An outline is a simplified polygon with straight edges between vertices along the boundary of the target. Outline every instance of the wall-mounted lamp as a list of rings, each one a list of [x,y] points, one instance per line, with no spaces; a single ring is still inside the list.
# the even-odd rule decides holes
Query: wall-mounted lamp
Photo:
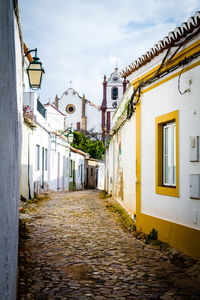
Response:
[[[68,142],[71,144],[73,141],[73,133],[71,131],[68,135]]]
[[[68,128],[60,134],[62,135],[66,132],[68,132],[66,136],[68,140],[68,144],[69,142],[71,144],[73,141],[73,136],[72,127],[70,127]]]
[[[25,56],[26,56],[30,53],[34,51],[35,53],[35,57],[34,55],[33,60],[34,61],[30,62],[28,69],[27,67],[27,70],[29,81],[30,88],[35,89],[39,89],[41,85],[41,82],[43,73],[45,73],[44,69],[42,68],[42,64],[37,56],[37,47],[36,49],[30,50],[27,52]]]

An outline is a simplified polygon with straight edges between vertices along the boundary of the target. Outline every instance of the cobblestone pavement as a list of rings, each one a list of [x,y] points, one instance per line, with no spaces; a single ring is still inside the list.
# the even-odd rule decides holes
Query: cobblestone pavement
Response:
[[[51,199],[40,201],[33,210],[21,216],[27,220],[27,238],[20,242],[19,251],[19,294],[18,299],[34,299],[39,300],[52,299],[94,299],[98,300],[105,299],[117,299],[121,300],[136,299],[200,299],[200,281],[187,272],[186,268],[181,268],[171,263],[167,254],[151,247],[136,239],[126,230],[119,223],[116,216],[111,212],[107,210],[105,201],[100,199],[97,191],[66,192],[52,193]]]

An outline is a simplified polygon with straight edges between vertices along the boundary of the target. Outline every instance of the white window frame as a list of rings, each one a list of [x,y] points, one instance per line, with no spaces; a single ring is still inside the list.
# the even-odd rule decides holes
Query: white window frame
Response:
[[[48,151],[45,147],[45,171],[49,170],[48,169]]]
[[[73,169],[72,164],[73,164],[73,160],[71,159],[69,159],[69,175],[71,178],[73,174],[73,170],[72,172]]]
[[[164,125],[163,126],[163,185],[165,186],[169,186],[176,187],[176,126],[175,122],[171,122]],[[166,176],[166,160],[168,160],[169,172],[168,176]],[[166,132],[168,129],[168,147],[166,144]],[[167,150],[166,152],[166,148],[167,146]]]
[[[81,171],[81,165],[79,165],[78,168],[78,177],[80,177]]]
[[[40,169],[40,145],[36,145],[36,171],[39,171]]]
[[[66,170],[65,168],[66,172],[65,171],[66,178],[69,174],[69,159],[67,156],[66,161]]]

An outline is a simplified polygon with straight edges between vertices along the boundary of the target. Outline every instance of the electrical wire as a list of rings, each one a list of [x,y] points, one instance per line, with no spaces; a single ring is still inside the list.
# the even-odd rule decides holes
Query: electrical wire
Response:
[[[187,90],[186,90],[183,92],[181,92],[180,87],[180,79],[184,69],[184,64],[182,68],[182,69],[178,77],[178,90],[181,95],[183,95],[189,91]]]
[[[141,90],[143,87],[150,84],[156,80],[161,77],[162,73],[160,75],[160,72],[165,65],[165,68],[174,57],[185,43],[190,40],[194,36],[200,32],[200,27],[199,29],[194,32],[196,33],[194,33],[185,39],[181,43],[177,44],[172,44],[167,50],[167,52],[161,63],[161,64],[156,73],[156,74],[144,82],[142,80],[134,90],[127,108],[127,119],[130,119],[135,110],[135,107],[140,100]],[[163,77],[167,73],[172,72],[174,69],[183,65],[183,66],[191,61],[191,59],[189,58],[184,58],[181,62],[171,69],[164,72]],[[173,48],[174,47],[178,47],[173,53],[167,61],[168,62],[165,62],[170,52],[171,48]],[[179,77],[179,86],[178,88],[180,93],[180,75]],[[137,95],[137,99],[135,102],[134,99],[136,96]],[[197,55],[198,56],[199,55],[199,51]],[[137,93],[137,91],[138,92],[138,96]]]

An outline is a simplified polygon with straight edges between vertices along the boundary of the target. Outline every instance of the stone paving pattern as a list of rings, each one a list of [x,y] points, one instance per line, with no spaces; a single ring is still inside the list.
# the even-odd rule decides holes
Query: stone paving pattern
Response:
[[[19,279],[18,300],[31,299],[41,300],[50,299],[54,300],[61,299],[78,299],[82,300],[91,299],[101,300],[106,299],[117,299],[121,300],[138,299],[200,299],[200,280],[191,276],[186,270],[171,263],[167,254],[153,248],[136,239],[126,230],[121,225],[113,213],[107,210],[105,201],[100,199],[98,191],[66,192],[53,193],[50,199],[40,201],[33,210],[21,216],[27,220],[27,238],[21,241],[19,247]]]

